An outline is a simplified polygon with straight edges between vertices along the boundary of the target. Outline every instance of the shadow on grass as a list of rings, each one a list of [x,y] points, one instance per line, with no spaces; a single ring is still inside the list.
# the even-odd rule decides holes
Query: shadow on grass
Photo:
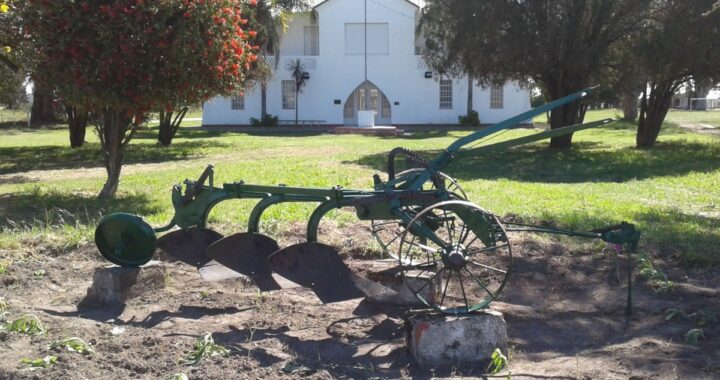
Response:
[[[622,182],[653,177],[682,175],[692,172],[707,172],[720,169],[720,144],[710,144],[682,141],[668,141],[659,143],[651,150],[641,150],[631,147],[616,149],[595,149],[602,144],[593,142],[574,142],[573,149],[566,151],[555,151],[547,149],[545,144],[538,144],[523,146],[499,152],[483,152],[482,147],[460,152],[444,171],[456,178],[462,180],[487,179],[491,180],[504,179],[527,182],[550,183],[577,183],[598,181],[605,182]],[[357,160],[345,163],[358,164],[385,172],[387,163],[387,153],[362,156]],[[418,151],[425,158],[437,157],[442,151]]]
[[[235,130],[230,129],[222,130],[205,129],[193,127],[181,127],[175,137],[177,139],[204,139],[227,136],[236,135],[279,137],[302,137],[317,136],[330,133],[321,131],[306,131],[300,130],[296,131],[278,130],[268,127],[247,128]],[[157,127],[151,127],[150,129],[146,129],[136,135],[133,139],[140,140],[157,140]]]
[[[685,213],[677,210],[656,210],[658,211],[645,212],[634,216],[637,222],[641,227],[648,243],[659,254],[681,260],[685,265],[696,267],[720,265],[720,218],[702,215]]]
[[[0,155],[3,159],[0,163],[0,174],[9,174],[35,170],[70,169],[76,168],[103,167],[103,160],[99,144],[86,144],[82,148],[74,149],[67,146],[2,147],[0,147]],[[124,164],[182,160],[190,158],[203,156],[202,150],[211,148],[224,147],[229,145],[218,141],[188,141],[174,144],[170,147],[164,148],[146,144],[130,144],[126,152]]]
[[[95,225],[102,216],[114,212],[127,212],[142,215],[149,215],[161,211],[160,207],[151,205],[149,198],[144,194],[121,195],[114,199],[108,200],[99,200],[95,194],[70,194],[55,192],[50,192],[41,187],[37,187],[29,192],[10,194],[0,194],[0,230],[7,229],[45,228],[53,226],[66,226],[71,227],[85,225]]]

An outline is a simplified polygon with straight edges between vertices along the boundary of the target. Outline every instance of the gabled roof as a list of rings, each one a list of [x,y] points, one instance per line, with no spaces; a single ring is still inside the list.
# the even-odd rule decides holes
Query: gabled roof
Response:
[[[412,5],[417,8],[421,8],[420,7],[416,2],[418,2],[421,0],[410,1],[412,0],[402,0]],[[322,0],[317,4],[312,7],[314,9],[328,2],[332,1],[334,0]]]

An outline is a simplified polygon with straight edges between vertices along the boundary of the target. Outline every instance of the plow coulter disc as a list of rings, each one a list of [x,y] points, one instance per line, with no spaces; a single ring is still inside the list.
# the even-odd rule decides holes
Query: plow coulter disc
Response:
[[[221,239],[222,235],[212,230],[203,228],[197,228],[193,227],[174,231],[166,234],[157,240],[157,247],[162,251],[179,261],[199,268],[212,260],[204,253],[208,246]]]
[[[103,256],[113,263],[125,267],[137,267],[150,261],[155,251],[156,236],[151,226],[138,216],[124,213],[117,213],[103,217],[95,231],[95,244]]]
[[[311,289],[323,303],[329,303],[340,302],[365,297],[364,293],[355,285],[350,269],[345,265],[335,249],[329,246],[318,243],[302,243],[285,248],[271,255],[268,260],[271,270],[286,279],[300,285]]]
[[[250,233],[239,233],[219,240],[208,247],[206,252],[207,256],[213,260],[201,269],[201,275],[206,278],[221,276],[221,272],[227,272],[227,268],[240,274],[251,278],[262,291],[280,290],[281,286],[273,279],[267,264],[268,257],[280,248],[274,239],[263,235]],[[224,269],[215,264],[228,267]]]

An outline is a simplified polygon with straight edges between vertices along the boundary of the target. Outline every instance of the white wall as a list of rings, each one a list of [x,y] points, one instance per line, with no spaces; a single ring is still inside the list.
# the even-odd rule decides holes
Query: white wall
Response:
[[[279,116],[280,120],[294,120],[295,110],[283,110],[281,100],[281,80],[291,79],[285,65],[288,60],[298,58],[308,63],[310,78],[299,97],[299,119],[304,120],[321,120],[330,125],[343,125],[343,105],[348,97],[365,79],[365,55],[345,55],[345,23],[364,23],[364,2],[355,0],[329,0],[316,8],[320,35],[320,55],[315,57],[301,57],[304,52],[304,26],[312,24],[308,13],[295,16],[281,45],[281,58],[274,80],[269,84],[267,101],[268,113]],[[457,124],[459,115],[465,115],[467,107],[467,79],[460,78],[453,81],[453,109],[439,109],[439,83],[436,78],[428,79],[424,77],[427,70],[420,56],[414,55],[415,17],[417,8],[404,0],[378,0],[367,2],[367,22],[372,23],[389,23],[389,55],[368,55],[367,79],[376,85],[386,96],[391,104],[393,124]],[[528,91],[509,83],[505,87],[505,108],[492,111],[489,106],[490,91],[476,86],[474,90],[474,108],[479,112],[482,123],[494,123],[530,109],[530,97]],[[203,125],[225,125],[248,124],[250,117],[260,118],[260,100],[259,89],[247,91],[244,111],[231,111],[229,99],[216,98],[205,104]],[[333,104],[336,99],[342,100],[340,105]]]

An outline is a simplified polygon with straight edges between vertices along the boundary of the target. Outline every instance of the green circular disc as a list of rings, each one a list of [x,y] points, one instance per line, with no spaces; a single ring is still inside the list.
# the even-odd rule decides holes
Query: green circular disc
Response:
[[[138,267],[150,261],[155,251],[156,236],[153,228],[141,218],[135,215],[124,213],[115,213],[102,218],[96,229],[95,236],[96,245],[103,256],[110,261],[124,267]]]

